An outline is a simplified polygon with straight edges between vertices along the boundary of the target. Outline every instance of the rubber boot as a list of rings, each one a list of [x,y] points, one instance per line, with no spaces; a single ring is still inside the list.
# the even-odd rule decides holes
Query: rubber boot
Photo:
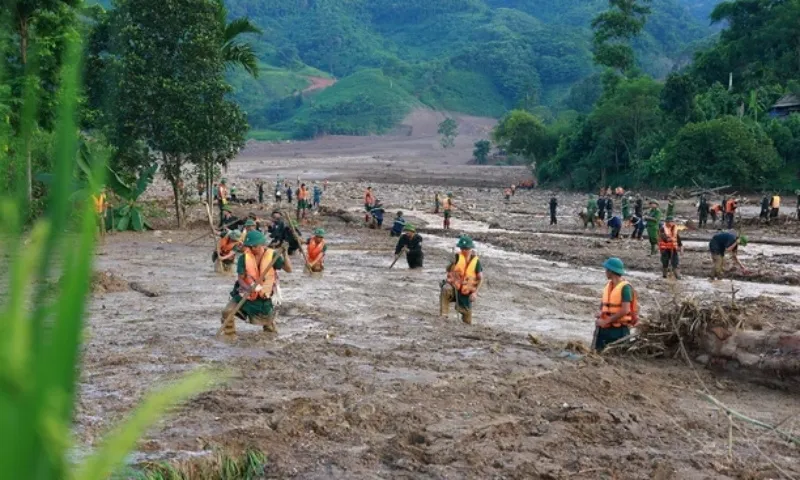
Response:
[[[655,255],[656,251],[656,245],[651,243],[650,256]]]
[[[679,280],[680,278],[679,270],[678,268],[674,268],[673,271],[673,275],[676,280]]]
[[[664,279],[668,278],[668,273],[669,269],[666,267],[662,267],[662,276]]]
[[[470,308],[470,310],[462,309],[458,309],[461,314],[461,318],[463,323],[469,325],[473,324],[472,323],[472,312]]]
[[[266,317],[261,317],[262,324],[262,328],[264,332],[276,333],[278,332],[277,327],[275,322],[276,316],[274,311],[270,316]]]
[[[232,336],[236,335],[236,326],[235,328],[236,317],[233,313],[237,306],[237,302],[230,301],[223,310],[221,318],[222,327],[222,331],[224,335],[228,336]]]

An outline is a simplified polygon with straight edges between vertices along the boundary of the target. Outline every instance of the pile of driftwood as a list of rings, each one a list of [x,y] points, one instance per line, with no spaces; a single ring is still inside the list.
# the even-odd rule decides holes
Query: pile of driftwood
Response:
[[[748,309],[732,303],[702,303],[694,299],[677,301],[661,309],[639,325],[633,335],[606,348],[606,354],[628,354],[655,357],[677,356],[681,353],[698,356],[708,361],[720,360],[737,362],[743,367],[792,376],[800,375],[800,332],[772,332],[747,329]]]

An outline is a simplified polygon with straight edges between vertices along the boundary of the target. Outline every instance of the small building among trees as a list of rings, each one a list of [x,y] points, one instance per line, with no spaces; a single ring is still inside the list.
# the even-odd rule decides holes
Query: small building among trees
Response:
[[[781,118],[786,117],[793,113],[800,113],[800,96],[793,94],[787,94],[780,98],[770,109],[770,117],[775,118]]]

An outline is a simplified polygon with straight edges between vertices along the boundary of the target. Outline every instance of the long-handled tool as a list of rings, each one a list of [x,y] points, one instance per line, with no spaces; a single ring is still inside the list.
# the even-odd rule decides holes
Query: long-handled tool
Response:
[[[221,256],[220,243],[218,240],[216,243],[216,251],[217,255],[214,267],[216,273],[221,273],[224,271]],[[204,202],[211,230],[212,238],[214,237],[216,232],[213,226],[213,220],[211,210],[208,203]]]
[[[291,220],[286,216],[285,212],[281,212],[282,216],[288,219],[289,223],[288,227],[292,236],[298,244],[298,248],[304,260],[304,270],[312,273],[310,269],[305,251],[303,249],[302,243],[297,234],[294,227],[291,223]]]
[[[195,238],[187,243],[187,246],[191,245],[200,240],[208,236],[208,233],[204,233],[204,234],[200,236]],[[232,226],[242,221],[238,219],[223,225],[222,228],[227,228]],[[212,238],[216,237],[217,233],[216,229],[214,229],[212,223],[212,233],[211,231]]]
[[[401,249],[401,250],[395,257],[393,261],[389,267],[391,270],[401,256],[404,250],[405,249]]]
[[[258,282],[254,282],[242,296],[235,309],[225,318],[221,327],[217,332],[217,335],[223,331],[224,327],[240,310],[252,292],[255,290],[256,286],[261,284],[264,280],[269,272],[273,267],[275,263],[280,257],[280,255],[275,254],[267,268],[265,270]]]

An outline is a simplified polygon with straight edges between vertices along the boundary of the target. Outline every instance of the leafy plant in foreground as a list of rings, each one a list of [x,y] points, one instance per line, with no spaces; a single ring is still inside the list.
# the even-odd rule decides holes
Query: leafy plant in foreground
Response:
[[[128,419],[110,433],[97,447],[95,452],[77,464],[72,454],[74,443],[71,433],[76,398],[85,305],[89,290],[95,234],[94,217],[91,204],[85,202],[79,207],[69,201],[73,185],[73,171],[78,143],[76,121],[81,47],[78,34],[70,38],[61,73],[54,132],[56,145],[53,161],[53,180],[49,193],[46,212],[27,232],[23,226],[28,214],[27,184],[20,182],[0,193],[0,240],[3,246],[4,293],[0,298],[0,428],[3,441],[0,451],[0,468],[3,478],[104,480],[121,464],[140,436],[171,406],[210,386],[214,376],[203,372],[195,373],[147,397]],[[26,168],[22,151],[12,152],[0,150],[0,169],[18,176]],[[24,127],[34,124],[35,108],[23,109],[27,113],[20,118]],[[77,231],[67,233],[68,220],[73,212],[78,218]],[[104,164],[91,165],[94,178],[103,179]],[[0,130],[0,145],[7,145],[10,140],[6,131]],[[13,141],[27,142],[30,138],[20,138]],[[21,128],[20,132],[31,132],[30,128]]]
[[[136,203],[138,199],[152,182],[158,167],[156,163],[143,171],[140,175],[135,185],[130,185],[121,180],[113,171],[109,171],[109,185],[112,191],[125,202],[125,203],[113,209],[110,215],[111,227],[118,231],[124,231],[128,230],[141,231],[145,229],[152,229],[146,221],[141,207]]]

